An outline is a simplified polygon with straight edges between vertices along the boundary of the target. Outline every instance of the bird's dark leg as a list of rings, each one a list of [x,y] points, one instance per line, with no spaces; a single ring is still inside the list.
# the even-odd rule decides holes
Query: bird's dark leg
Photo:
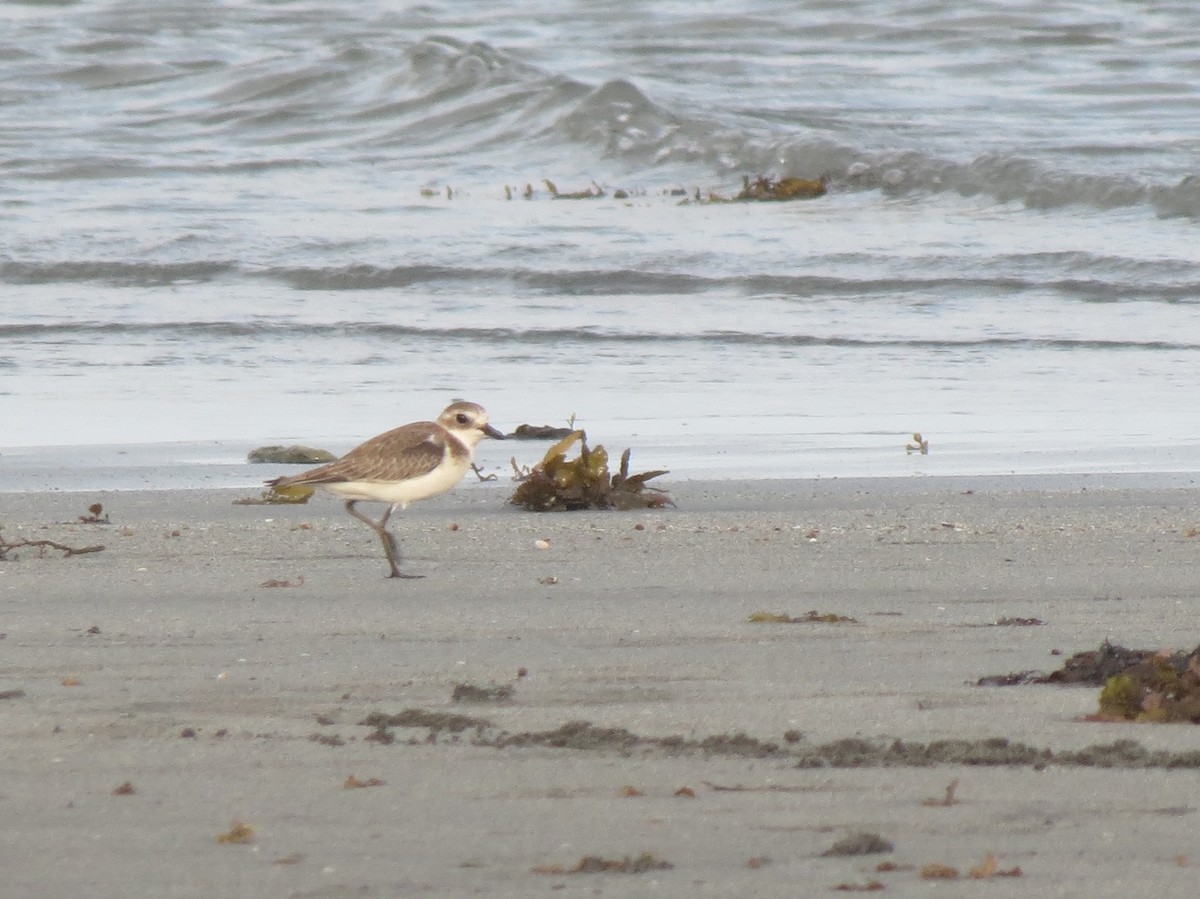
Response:
[[[369,526],[379,537],[384,549],[390,568],[389,578],[398,578],[413,579],[422,577],[422,575],[402,574],[399,569],[400,556],[398,543],[395,537],[386,527],[393,507],[389,505],[378,523],[355,509],[356,500],[350,500],[345,502],[345,507],[348,513]]]

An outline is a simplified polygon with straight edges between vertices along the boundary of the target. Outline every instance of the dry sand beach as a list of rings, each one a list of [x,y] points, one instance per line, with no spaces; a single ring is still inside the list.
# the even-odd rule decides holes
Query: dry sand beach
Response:
[[[1186,896],[1195,894],[1200,806],[1195,727],[1087,723],[1098,693],[1092,688],[974,686],[982,675],[1059,667],[1064,656],[1112,640],[1132,647],[1195,646],[1200,513],[1187,477],[1157,486],[1096,477],[669,483],[677,508],[654,512],[535,515],[504,505],[510,486],[471,484],[396,517],[406,567],[424,580],[390,582],[375,536],[326,498],[297,507],[233,505],[258,490],[6,494],[0,497],[0,537],[105,548],[77,556],[14,549],[0,564],[0,729],[4,741],[0,841],[5,897],[317,897],[621,895],[795,897],[878,883],[889,896]],[[879,854],[824,854],[855,832],[876,834],[895,848]],[[756,611],[802,616],[811,610],[856,618],[856,623],[750,623]],[[649,870],[572,871],[588,856]],[[934,862],[957,868],[957,881],[923,880],[918,869]],[[919,748],[954,739],[931,764],[913,764]],[[895,739],[911,748],[906,764],[881,765]],[[72,523],[100,501],[110,524]],[[220,842],[238,821],[252,829],[245,842]],[[1053,751],[1032,764],[1012,744]],[[1039,618],[1043,625],[996,626],[1012,618]],[[485,695],[451,698],[466,683]],[[967,876],[982,863],[987,883]]]

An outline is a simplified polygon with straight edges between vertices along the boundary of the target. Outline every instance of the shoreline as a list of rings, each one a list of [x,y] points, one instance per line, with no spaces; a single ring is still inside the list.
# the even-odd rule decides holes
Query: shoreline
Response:
[[[1113,896],[1190,890],[1191,808],[1184,798],[1195,772],[1154,767],[1004,766],[797,767],[802,752],[848,738],[876,746],[1000,738],[1065,754],[1129,739],[1150,752],[1189,753],[1196,737],[1188,725],[1093,724],[1097,690],[1050,686],[974,687],[979,676],[1059,666],[1065,657],[1109,639],[1133,647],[1195,646],[1194,592],[1200,507],[1190,486],[1118,487],[1110,477],[1051,490],[1006,478],[664,482],[678,506],[659,511],[534,514],[504,505],[508,484],[468,485],[395,516],[405,565],[423,580],[389,582],[376,538],[327,497],[302,506],[233,506],[256,489],[3,494],[0,535],[106,546],[82,557],[27,551],[0,563],[0,691],[21,691],[0,701],[9,772],[2,801],[14,823],[0,838],[18,896],[370,895],[527,896],[535,893],[792,896],[799,881],[820,890],[879,879],[891,895],[928,895],[918,868],[937,861],[965,871],[990,854],[1020,878],[994,878],[993,892]],[[674,866],[633,875],[568,873],[583,857],[637,858],[647,853]],[[893,853],[823,856],[840,837],[862,830],[894,843]],[[367,716],[408,709],[432,716],[377,740]],[[801,616],[810,610],[857,619],[829,624],[751,623],[755,611]],[[455,702],[457,684],[512,691],[501,702]],[[546,737],[574,720],[590,722],[593,746]],[[255,828],[248,845],[217,843],[237,819]],[[486,720],[491,729],[429,725],[453,715]],[[76,521],[97,498],[111,523]],[[497,735],[542,734],[524,746],[496,745]],[[1042,620],[1039,626],[998,626],[1006,616]],[[958,781],[952,805],[928,804]],[[622,743],[620,728],[641,740],[683,743]]]
[[[926,456],[904,453],[903,435],[880,445],[845,447],[816,446],[800,435],[790,438],[734,439],[689,443],[682,439],[652,440],[620,436],[599,441],[611,449],[632,449],[632,471],[667,469],[675,482],[712,481],[731,484],[762,481],[933,480],[944,478],[1018,479],[1015,483],[1053,490],[1059,484],[1115,483],[1131,487],[1191,486],[1200,482],[1200,447],[1140,446],[1070,449],[993,450],[985,446],[938,445]],[[255,486],[267,478],[300,470],[297,466],[248,463],[246,453],[259,446],[296,440],[198,441],[168,443],[0,447],[0,494],[68,491],[232,489]],[[540,461],[551,442],[536,440],[484,441],[475,452],[480,469],[504,482],[513,475],[512,462],[529,467]],[[350,450],[353,442],[314,442],[338,454]],[[757,451],[763,444],[771,447],[770,454]]]

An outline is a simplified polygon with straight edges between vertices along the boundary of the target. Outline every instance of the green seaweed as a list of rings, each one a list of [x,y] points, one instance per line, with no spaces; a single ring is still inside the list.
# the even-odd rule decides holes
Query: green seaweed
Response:
[[[1200,647],[1187,654],[1148,653],[1139,661],[1122,671],[1107,678],[1099,696],[1099,711],[1091,718],[1104,721],[1132,721],[1142,723],[1200,723]]]

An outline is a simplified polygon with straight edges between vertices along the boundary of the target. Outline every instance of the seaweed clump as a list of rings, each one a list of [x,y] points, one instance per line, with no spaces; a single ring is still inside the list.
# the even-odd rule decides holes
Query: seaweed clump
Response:
[[[743,189],[734,199],[738,201],[781,201],[818,198],[825,195],[827,191],[825,178],[811,179],[792,177],[785,177],[777,180],[760,175],[753,179],[748,176],[743,176]]]
[[[1100,692],[1098,713],[1092,717],[1096,720],[1171,723],[1185,722],[1200,723],[1200,646],[1189,653],[1157,653],[1146,657],[1121,673],[1109,677]]]
[[[510,499],[510,503],[538,512],[592,509],[608,509],[661,508],[671,502],[665,491],[647,487],[646,482],[667,473],[664,469],[629,475],[630,450],[626,449],[622,455],[618,472],[610,475],[607,452],[601,444],[589,449],[585,431],[575,430],[550,448],[541,462],[527,472],[518,471],[519,484]],[[578,441],[580,454],[572,460],[567,457],[568,450]]]
[[[1079,652],[1067,659],[1062,668],[1047,674],[1029,671],[983,678],[978,681],[979,685],[1056,684],[1101,687],[1097,712],[1087,718],[1092,721],[1113,722],[1200,723],[1200,645],[1190,651],[1174,652],[1127,648],[1105,640],[1097,650]]]

